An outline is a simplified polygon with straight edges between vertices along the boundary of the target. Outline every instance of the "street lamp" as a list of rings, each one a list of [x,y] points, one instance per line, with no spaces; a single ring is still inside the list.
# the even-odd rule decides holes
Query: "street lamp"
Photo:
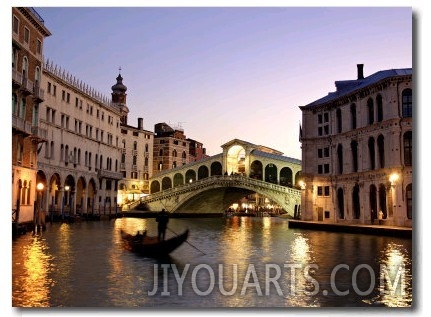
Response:
[[[399,178],[399,174],[394,172],[395,173],[393,173],[389,176],[389,180],[391,184],[392,187],[395,187],[395,185]]]
[[[63,194],[62,203],[61,213],[62,215],[62,220],[64,220],[64,210],[66,199],[67,194],[70,189],[70,186],[66,185],[65,184],[64,190],[66,193],[66,195]]]
[[[40,217],[42,204],[42,192],[44,188],[44,184],[40,182],[36,186],[37,191],[38,195],[37,206],[37,212],[35,222],[35,232],[36,234],[39,228],[40,230],[40,225],[41,225],[40,221]]]
[[[302,180],[301,179],[298,183],[299,186],[301,190],[304,190],[306,187],[306,183]]]

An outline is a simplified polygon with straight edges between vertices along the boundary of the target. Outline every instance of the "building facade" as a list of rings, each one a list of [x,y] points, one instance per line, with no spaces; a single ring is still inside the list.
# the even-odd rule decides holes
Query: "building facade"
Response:
[[[302,127],[300,133],[300,140],[302,144],[302,213],[300,217],[304,220],[337,223],[381,224],[412,227],[413,181],[413,127],[412,116],[413,100],[412,69],[393,69],[380,71],[367,77],[363,76],[363,64],[357,64],[357,80],[335,81],[336,91],[307,105],[298,107],[302,110]]]
[[[46,91],[46,96],[41,108],[40,124],[47,132],[47,140],[39,149],[39,162],[38,181],[45,185],[42,202],[42,210],[48,211],[50,215],[63,217],[78,214],[103,214],[115,212],[117,204],[117,193],[118,183],[123,177],[120,168],[121,151],[120,147],[121,133],[121,110],[107,98],[58,67],[47,61],[43,67],[42,85]]]
[[[117,78],[117,83],[112,88],[112,101],[121,111],[121,145],[120,143],[121,153],[120,170],[122,174],[122,178],[119,183],[118,192],[118,205],[123,208],[139,201],[139,198],[143,195],[149,194],[149,180],[152,174],[153,168],[153,151],[154,133],[143,129],[143,118],[138,118],[138,123],[137,128],[128,124],[128,116],[129,110],[127,106],[127,88],[122,81],[121,73]]]
[[[184,134],[184,130],[180,128],[173,128],[165,123],[159,123],[154,126],[155,137],[154,135],[153,160],[153,176],[162,171],[172,169],[189,163],[190,142],[186,138]]]
[[[34,9],[13,6],[12,11],[12,220],[14,224],[34,221],[35,208],[38,204],[37,181],[38,158],[37,153],[42,142],[46,141],[46,130],[42,129],[39,124],[40,105],[44,98],[44,91],[41,84],[43,56],[43,47],[44,39],[52,34],[44,25],[44,21]]]

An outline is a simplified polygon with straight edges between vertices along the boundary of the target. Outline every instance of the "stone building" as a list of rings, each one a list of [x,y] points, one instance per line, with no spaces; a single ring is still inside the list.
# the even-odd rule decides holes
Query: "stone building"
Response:
[[[338,223],[382,224],[412,227],[413,179],[413,133],[412,110],[413,106],[412,93],[413,89],[411,68],[382,70],[367,77],[363,75],[363,64],[357,64],[357,79],[351,80],[335,81],[336,91],[329,94],[307,105],[298,107],[302,110],[302,127],[300,133],[300,140],[302,144],[302,211],[301,218],[305,220]]]
[[[120,108],[107,97],[103,96],[87,85],[60,68],[47,61],[43,67],[42,86],[46,91],[46,96],[41,108],[40,119],[40,124],[47,132],[47,142],[42,145],[39,150],[39,162],[38,181],[44,183],[46,189],[43,195],[43,209],[48,211],[51,215],[65,217],[78,213],[83,214],[105,214],[114,212],[117,204],[117,193],[118,183],[123,177],[120,166],[121,152],[120,146],[122,138],[120,127],[122,113]]]
[[[76,214],[87,215],[103,215],[117,213],[118,209],[148,191],[148,180],[151,174],[151,154],[153,133],[144,130],[142,117],[138,119],[138,127],[128,126],[127,119],[129,111],[126,101],[126,87],[122,82],[122,75],[118,75],[116,84],[112,86],[112,97],[109,99],[63,70],[46,61],[43,69],[42,84],[47,92],[42,108],[40,124],[47,132],[47,142],[40,147],[40,159],[38,181],[47,185],[43,197],[43,209],[55,216],[65,217]]]
[[[143,128],[143,118],[138,118],[138,123],[137,128],[128,124],[128,116],[129,110],[127,106],[127,88],[123,83],[121,73],[117,78],[117,83],[112,86],[112,101],[115,106],[120,109],[121,114],[120,118],[121,134],[120,147],[121,153],[120,170],[122,174],[122,178],[119,183],[118,192],[118,205],[125,209],[132,204],[137,203],[142,195],[149,194],[149,180],[152,175],[153,169],[153,151],[154,133]]]
[[[44,25],[44,21],[34,9],[21,7],[12,7],[12,152],[12,218],[14,226],[20,223],[33,222],[38,205],[37,182],[36,177],[38,166],[38,158],[37,153],[42,142],[46,140],[46,130],[42,129],[39,124],[40,105],[44,98],[44,91],[41,85],[44,39],[52,34]]]

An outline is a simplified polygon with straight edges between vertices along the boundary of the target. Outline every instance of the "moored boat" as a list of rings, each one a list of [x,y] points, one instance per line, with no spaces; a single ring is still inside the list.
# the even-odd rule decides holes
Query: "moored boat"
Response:
[[[140,255],[150,257],[154,257],[158,258],[167,256],[176,249],[187,240],[189,232],[188,228],[184,233],[171,238],[165,240],[159,241],[157,237],[147,236],[146,231],[143,233],[138,233],[134,235],[126,233],[121,229],[121,235],[127,249]]]

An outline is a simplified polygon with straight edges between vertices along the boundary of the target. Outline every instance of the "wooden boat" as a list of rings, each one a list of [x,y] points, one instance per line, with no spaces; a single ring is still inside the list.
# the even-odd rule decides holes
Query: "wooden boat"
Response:
[[[138,254],[143,256],[159,258],[162,257],[167,257],[170,253],[176,249],[187,240],[189,232],[188,228],[185,232],[172,238],[161,241],[159,241],[157,237],[147,236],[145,230],[143,234],[138,232],[136,235],[129,234],[121,230],[121,235],[127,249]]]

